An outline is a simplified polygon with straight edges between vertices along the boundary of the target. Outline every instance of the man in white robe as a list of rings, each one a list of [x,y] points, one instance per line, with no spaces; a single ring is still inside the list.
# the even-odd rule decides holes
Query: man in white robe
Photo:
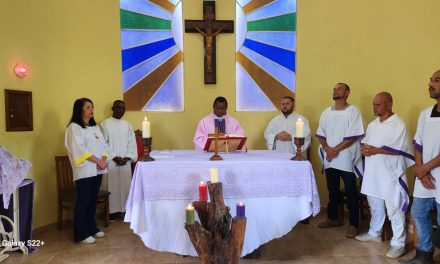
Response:
[[[413,200],[411,211],[411,215],[413,219],[418,237],[418,241],[416,249],[416,255],[411,259],[407,261],[401,261],[401,263],[413,264],[416,263],[433,263],[433,245],[431,241],[431,236],[433,232],[432,226],[431,213],[434,209],[437,209],[437,221],[440,221],[440,188],[437,188],[437,183],[440,183],[440,69],[431,76],[429,84],[429,93],[431,98],[437,101],[436,105],[429,107],[421,112],[418,121],[417,130],[413,142],[416,165],[415,170],[416,178],[414,187]]]
[[[104,137],[108,144],[111,152],[114,157],[108,166],[107,182],[108,190],[111,194],[109,200],[109,211],[113,219],[116,213],[121,213],[125,212],[125,207],[131,183],[131,162],[135,162],[137,159],[137,148],[133,129],[130,123],[121,119],[125,112],[125,103],[120,100],[116,100],[112,107],[113,115],[102,122],[101,125]],[[104,180],[103,188],[105,189],[106,185]]]
[[[347,194],[349,214],[349,227],[346,233],[346,237],[353,238],[358,234],[359,218],[359,207],[358,192],[356,186],[356,176],[353,172],[354,161],[360,156],[360,139],[364,137],[364,132],[362,118],[358,109],[354,106],[348,104],[347,99],[350,93],[350,89],[348,85],[344,83],[338,83],[333,89],[333,98],[335,105],[327,108],[321,115],[316,136],[320,140],[319,154],[323,162],[327,181],[327,187],[329,191],[328,215],[328,219],[318,225],[321,228],[326,228],[339,226],[338,215],[338,206],[340,198],[340,177],[342,177],[345,185],[345,194]]]
[[[392,112],[392,106],[393,102],[391,94],[387,92],[381,92],[374,97],[373,102],[373,111],[376,117],[367,127],[366,135],[362,142],[361,152],[365,158],[365,168],[364,172],[361,192],[367,196],[371,212],[371,218],[369,232],[356,236],[356,240],[363,241],[382,242],[381,238],[383,225],[387,214],[391,222],[393,232],[393,236],[390,243],[391,247],[386,256],[390,258],[397,258],[401,256],[405,253],[405,213],[409,205],[409,196],[406,177],[406,168],[414,164],[414,157],[412,153],[409,135],[405,124],[397,114]]]
[[[296,136],[296,123],[300,118],[304,123],[304,144],[301,149],[303,156],[307,158],[307,150],[310,146],[311,142],[310,129],[308,121],[305,117],[295,112],[294,111],[295,105],[295,101],[293,97],[289,96],[284,96],[281,101],[281,112],[283,113],[275,117],[270,121],[265,131],[264,136],[266,141],[266,145],[269,150],[280,150],[289,152],[295,155],[296,151],[296,147],[292,139]]]

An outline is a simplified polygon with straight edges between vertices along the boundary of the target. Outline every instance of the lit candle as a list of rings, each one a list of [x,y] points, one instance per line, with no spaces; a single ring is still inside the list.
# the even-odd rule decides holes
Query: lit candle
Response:
[[[298,118],[297,122],[296,123],[296,136],[297,138],[301,138],[304,137],[304,122],[300,119],[302,118]]]
[[[150,138],[150,122],[148,121],[146,115],[144,118],[144,121],[142,121],[142,137],[145,138]]]
[[[217,183],[218,181],[218,169],[216,168],[210,168],[211,183]]]
[[[207,202],[207,192],[208,194],[207,188],[207,184],[202,181],[201,180],[199,187],[199,201],[202,202]]]
[[[236,208],[236,217],[239,218],[244,218],[245,216],[245,206],[242,202],[238,202],[240,203],[237,203]]]
[[[191,203],[186,208],[186,224],[189,225],[193,225],[195,221],[194,210],[194,208]]]

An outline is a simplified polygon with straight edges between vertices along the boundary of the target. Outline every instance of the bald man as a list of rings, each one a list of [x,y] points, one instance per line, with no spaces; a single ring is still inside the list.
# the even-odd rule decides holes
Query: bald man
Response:
[[[436,104],[427,108],[421,112],[418,121],[416,134],[413,140],[416,163],[415,170],[416,178],[414,186],[413,201],[411,209],[411,215],[414,221],[418,239],[415,257],[408,261],[404,261],[400,262],[412,264],[417,263],[433,263],[433,245],[431,241],[431,236],[433,231],[432,227],[431,212],[437,208],[437,221],[440,221],[440,189],[435,185],[440,182],[440,84],[440,69],[431,76],[428,87],[429,94],[432,99],[436,100]]]
[[[412,152],[409,134],[404,122],[392,110],[393,100],[391,95],[387,92],[381,92],[376,95],[373,100],[373,112],[377,117],[368,125],[365,138],[362,141],[361,153],[365,158],[365,167],[361,192],[367,196],[371,212],[371,218],[369,232],[356,236],[357,240],[365,242],[381,242],[382,229],[387,213],[391,223],[393,232],[393,236],[390,242],[391,246],[386,256],[390,258],[397,258],[401,256],[405,253],[405,214],[409,205],[409,198],[406,175],[406,168],[414,164],[414,157]]]

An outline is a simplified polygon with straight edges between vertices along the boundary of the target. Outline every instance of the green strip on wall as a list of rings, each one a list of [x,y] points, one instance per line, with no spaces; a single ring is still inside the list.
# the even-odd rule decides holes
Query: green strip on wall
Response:
[[[247,30],[250,31],[296,31],[296,13],[291,13],[289,14],[283,15],[270,18],[253,21],[247,23]]]
[[[121,29],[162,29],[171,30],[171,21],[164,19],[157,18],[146,15],[144,15],[121,9],[120,10],[120,17]]]

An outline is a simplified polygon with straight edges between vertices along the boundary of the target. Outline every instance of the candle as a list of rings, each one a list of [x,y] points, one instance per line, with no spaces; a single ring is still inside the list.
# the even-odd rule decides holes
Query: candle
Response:
[[[238,202],[240,203],[237,203],[236,208],[236,217],[239,218],[244,218],[245,216],[245,206],[242,202]]]
[[[146,115],[144,118],[144,121],[142,121],[142,137],[145,138],[150,138],[150,122],[148,121]]]
[[[199,201],[202,202],[207,202],[207,184],[202,181],[201,180],[199,187]]]
[[[216,168],[210,168],[211,183],[217,183],[218,181],[218,169]]]
[[[297,138],[301,138],[304,137],[304,122],[300,119],[302,118],[298,118],[297,122],[296,123],[296,136]]]
[[[191,203],[186,208],[186,224],[189,225],[193,225],[195,221],[194,210],[194,208]]]

